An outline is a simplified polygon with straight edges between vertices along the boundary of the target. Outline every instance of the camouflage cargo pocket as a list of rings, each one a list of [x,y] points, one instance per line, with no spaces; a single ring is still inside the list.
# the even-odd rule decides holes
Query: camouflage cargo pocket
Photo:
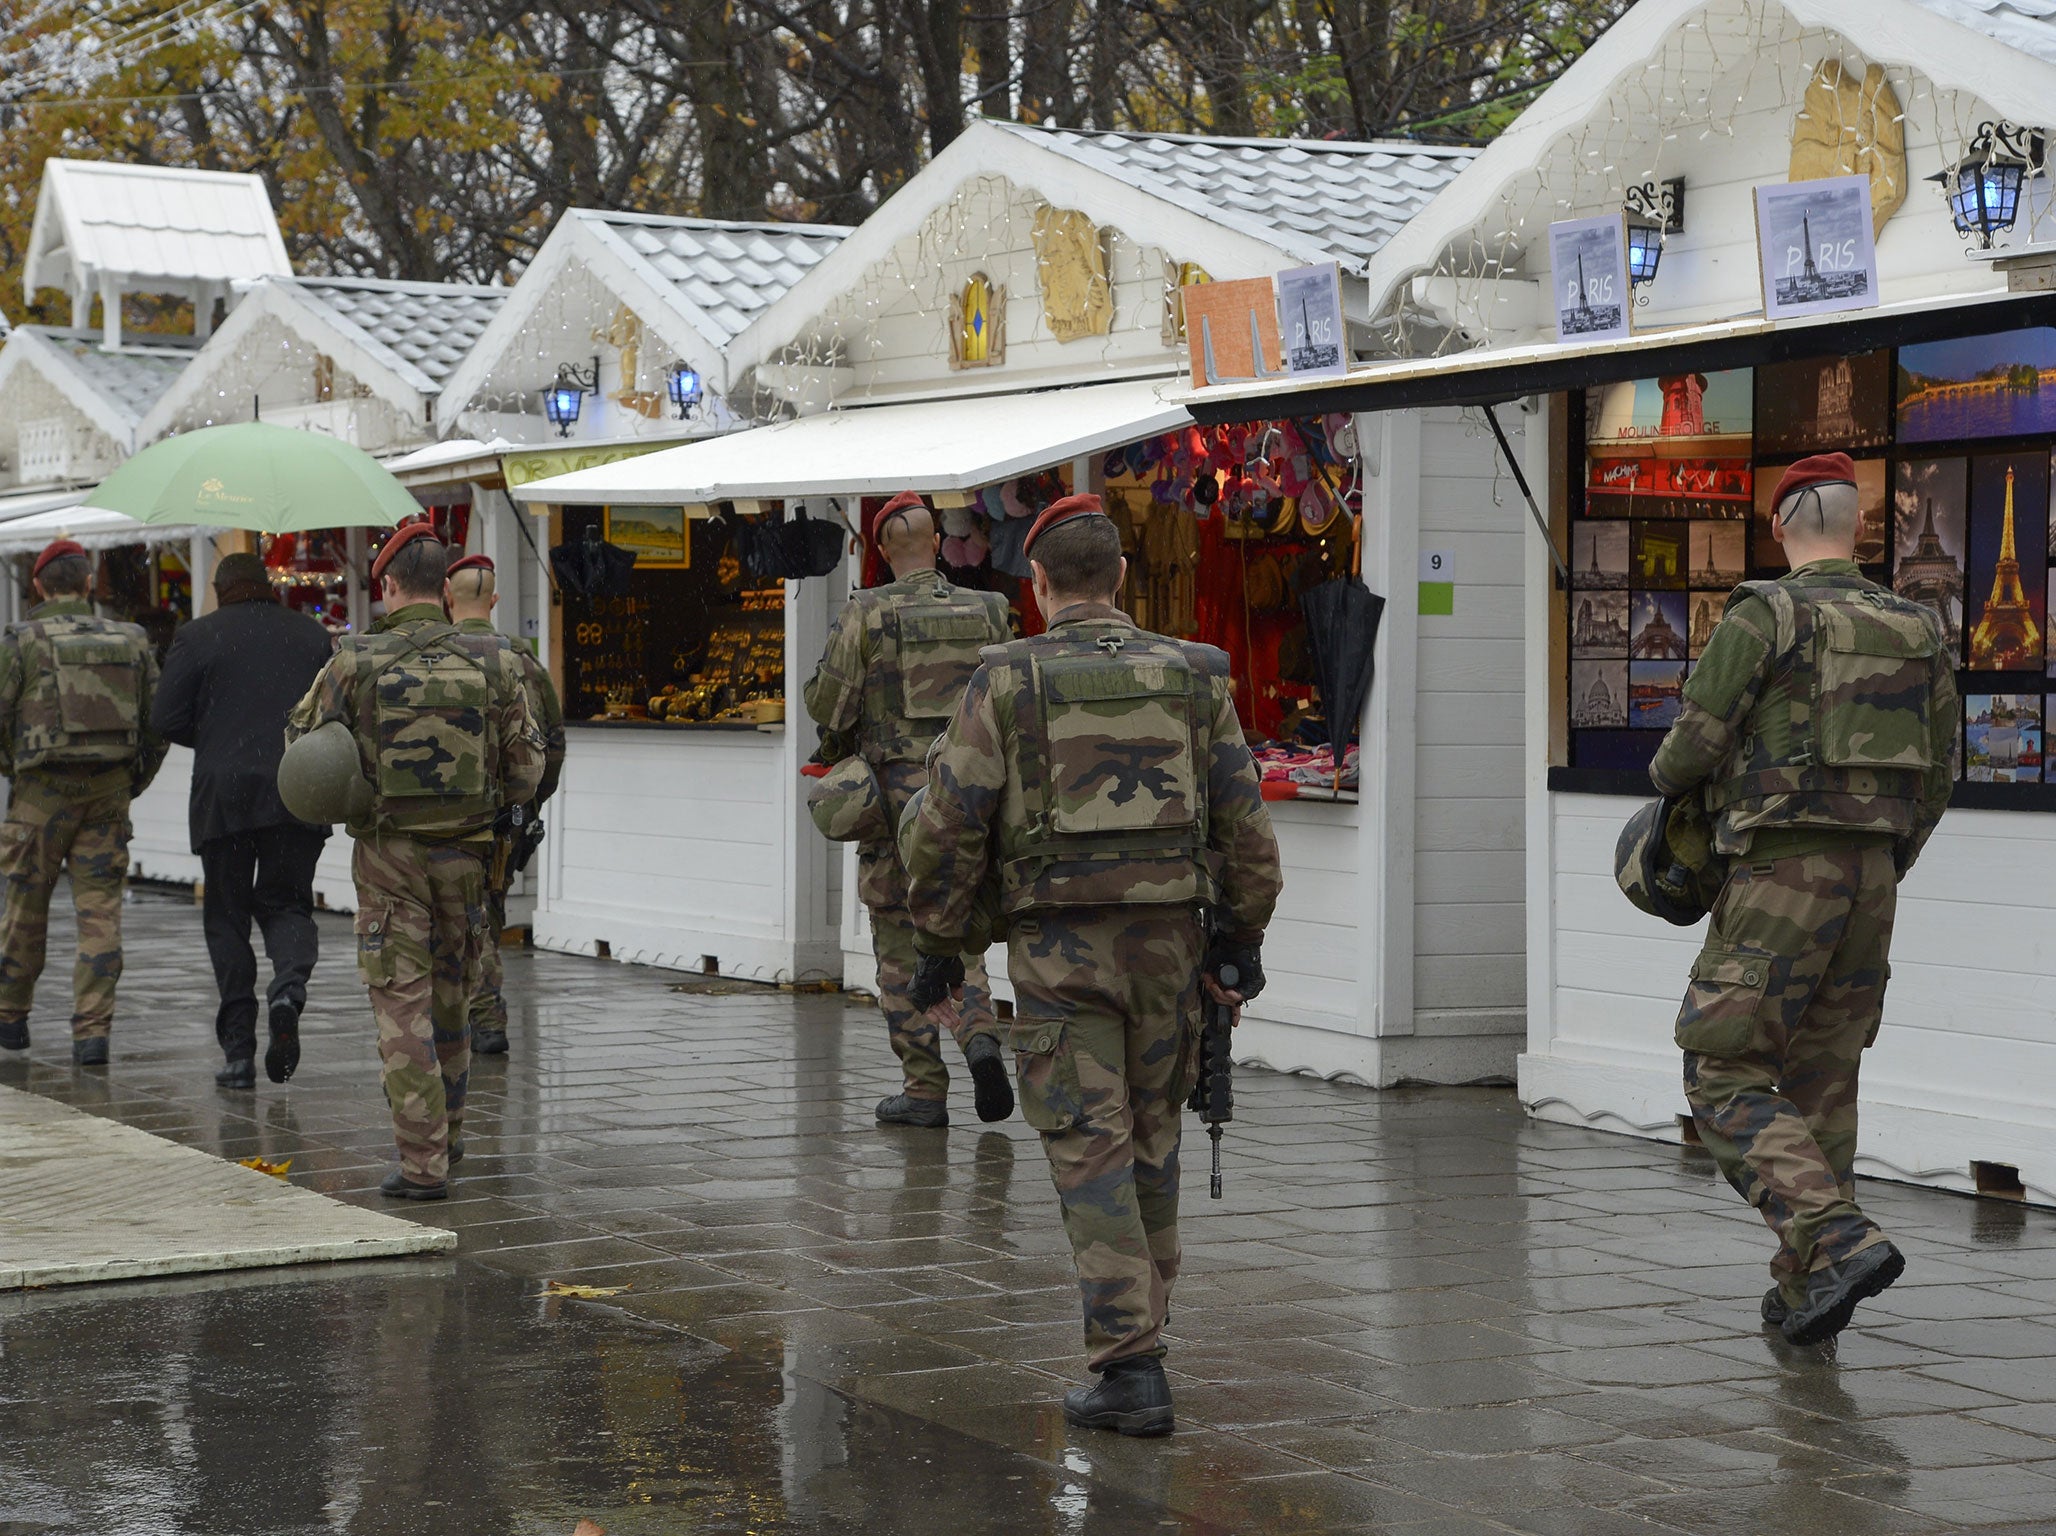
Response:
[[[981,647],[994,641],[993,626],[981,608],[945,604],[903,605],[898,614],[898,662],[901,717],[908,720],[947,721],[955,714],[969,680],[979,664]]]
[[[1066,1047],[1064,1020],[1016,1018],[1007,1025],[1008,1040],[1016,1055],[1016,1074],[1023,1120],[1032,1128],[1043,1133],[1061,1132],[1075,1126],[1082,1115],[1082,1094],[1076,1056]]]
[[[1683,1050],[1713,1057],[1733,1057],[1745,1054],[1758,1039],[1760,1017],[1773,963],[1768,956],[1740,950],[1710,947],[1702,951],[1692,966],[1690,986],[1675,1028],[1675,1043]]]
[[[396,929],[391,908],[383,905],[363,905],[357,913],[354,921],[360,977],[367,987],[380,988],[389,987],[426,973],[426,963],[419,952],[421,947]]]
[[[1819,761],[1829,766],[1924,770],[1933,766],[1931,736],[1926,715],[1936,641],[1924,612],[1900,599],[1823,606],[1817,620],[1820,630],[1816,706]]]
[[[1200,778],[1194,760],[1189,672],[1156,656],[1125,660],[1117,656],[1062,657],[1037,664],[1047,759],[1050,829],[1064,835],[1170,830],[1198,824]]]

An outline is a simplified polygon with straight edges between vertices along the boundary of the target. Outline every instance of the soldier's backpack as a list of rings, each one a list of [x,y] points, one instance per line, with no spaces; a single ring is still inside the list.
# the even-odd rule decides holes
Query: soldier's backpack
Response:
[[[985,648],[1006,635],[1002,598],[954,587],[939,579],[931,591],[908,600],[882,605],[878,615],[879,653],[868,670],[861,736],[864,754],[874,764],[921,761],[952,718]]]
[[[21,650],[24,690],[17,712],[14,760],[17,769],[113,765],[134,760],[141,740],[142,695],[149,645],[140,627],[84,615],[28,620],[12,628]]]
[[[453,838],[489,829],[500,808],[501,789],[495,770],[503,751],[495,722],[492,637],[465,637],[451,625],[439,623],[371,636],[357,643],[359,736],[368,750],[379,825],[391,831]]]
[[[1020,685],[1010,697],[995,696],[1002,723],[1016,738],[1021,814],[1001,826],[1001,905],[1008,914],[1043,906],[1208,903],[1218,893],[1219,859],[1208,846],[1206,765],[1210,756],[1212,677],[1226,674],[1227,656],[1209,647],[1132,632],[1092,635],[1088,643],[1015,642],[990,654],[1012,662]]]

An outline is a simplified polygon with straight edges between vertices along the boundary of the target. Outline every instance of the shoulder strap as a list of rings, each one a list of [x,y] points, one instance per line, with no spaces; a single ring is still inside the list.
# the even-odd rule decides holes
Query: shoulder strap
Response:
[[[1765,602],[1772,610],[1774,621],[1774,639],[1773,664],[1779,661],[1791,650],[1797,639],[1796,604],[1789,588],[1777,580],[1754,580],[1739,584],[1731,592],[1723,611],[1725,615],[1744,596],[1753,596]]]

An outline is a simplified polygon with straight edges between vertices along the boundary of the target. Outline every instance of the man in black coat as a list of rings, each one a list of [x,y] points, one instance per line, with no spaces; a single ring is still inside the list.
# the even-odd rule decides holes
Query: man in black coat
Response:
[[[250,553],[224,556],[214,575],[218,609],[178,629],[151,708],[153,730],[195,752],[189,810],[192,844],[203,862],[203,927],[221,998],[215,1030],[226,1060],[215,1081],[226,1088],[254,1087],[257,964],[249,938],[254,917],[274,972],[267,994],[269,1035],[265,1072],[274,1083],[285,1083],[299,1063],[298,1022],[318,950],[311,883],[329,829],[300,823],[286,810],[275,786],[288,710],[304,695],[332,652],[330,637],[319,623],[276,602],[262,560]]]

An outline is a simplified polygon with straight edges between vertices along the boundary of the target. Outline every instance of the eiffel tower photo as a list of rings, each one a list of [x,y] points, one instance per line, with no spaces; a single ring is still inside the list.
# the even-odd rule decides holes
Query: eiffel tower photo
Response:
[[[2041,633],[2021,582],[2015,535],[2015,470],[2009,463],[2006,472],[2002,541],[1991,593],[1970,639],[1971,668],[1982,670],[2041,670],[2044,664]]]
[[[1894,584],[1899,595],[1928,606],[1941,618],[1944,631],[1953,648],[1961,636],[1964,575],[1960,562],[1944,547],[1936,526],[1933,497],[1927,497],[1921,529],[1911,548],[1900,553]]]

